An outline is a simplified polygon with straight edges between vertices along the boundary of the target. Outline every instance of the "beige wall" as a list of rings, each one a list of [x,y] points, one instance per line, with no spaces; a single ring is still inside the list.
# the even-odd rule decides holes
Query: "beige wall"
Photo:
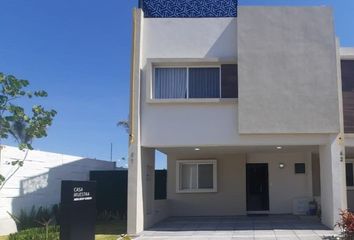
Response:
[[[184,154],[169,154],[168,159],[168,185],[167,196],[169,204],[171,216],[190,216],[223,215],[241,215],[246,214],[246,173],[245,169],[246,162],[251,163],[269,163],[270,213],[278,214],[287,213],[292,213],[294,198],[312,197],[312,190],[311,157],[310,153],[303,152],[301,153],[265,153],[222,155],[214,155],[198,153],[187,156]],[[217,165],[218,189],[216,193],[176,193],[176,160],[182,160],[184,159],[217,159]],[[306,166],[306,174],[294,174],[294,162],[305,162]],[[279,163],[285,163],[285,169],[279,169]]]
[[[170,206],[170,214],[173,216],[188,216],[223,215],[242,215],[246,214],[246,196],[245,155],[212,156],[200,156],[168,156],[168,189],[167,193]],[[216,159],[217,163],[218,189],[216,193],[176,193],[176,159]]]
[[[268,163],[269,181],[270,213],[278,214],[293,213],[293,201],[295,198],[312,197],[312,174],[311,167],[312,169],[310,154],[305,152],[299,153],[288,153],[250,154],[247,155],[247,163]],[[294,169],[294,163],[305,163],[306,169],[305,174],[295,174]],[[278,168],[280,163],[284,163],[285,167],[282,169]]]

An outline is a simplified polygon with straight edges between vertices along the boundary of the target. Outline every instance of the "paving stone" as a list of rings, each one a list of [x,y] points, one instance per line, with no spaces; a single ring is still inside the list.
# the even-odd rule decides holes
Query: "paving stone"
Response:
[[[178,217],[170,218],[156,225],[152,228],[144,232],[136,239],[143,240],[182,239],[202,240],[200,239],[243,240],[241,239],[250,240],[260,239],[267,240],[319,240],[326,236],[334,236],[336,233],[322,225],[317,218],[309,217],[310,218],[288,215],[277,215],[273,216],[251,217],[246,216],[226,217]]]

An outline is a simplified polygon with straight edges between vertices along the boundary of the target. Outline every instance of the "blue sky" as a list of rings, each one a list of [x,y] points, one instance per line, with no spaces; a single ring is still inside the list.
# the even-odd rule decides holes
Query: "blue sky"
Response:
[[[0,72],[30,80],[32,89],[44,89],[49,93],[49,97],[40,103],[46,106],[57,110],[58,114],[49,130],[48,138],[34,141],[34,148],[42,150],[91,157],[106,160],[110,160],[110,144],[113,143],[113,159],[117,160],[127,155],[127,135],[123,130],[116,127],[116,122],[121,119],[126,119],[128,115],[129,83],[130,64],[131,16],[132,8],[137,5],[137,0],[60,0],[55,1],[41,0],[0,0]],[[240,5],[328,5],[334,7],[336,31],[342,46],[354,46],[354,1],[319,0],[239,0]],[[158,167],[165,167],[163,161],[159,160]]]

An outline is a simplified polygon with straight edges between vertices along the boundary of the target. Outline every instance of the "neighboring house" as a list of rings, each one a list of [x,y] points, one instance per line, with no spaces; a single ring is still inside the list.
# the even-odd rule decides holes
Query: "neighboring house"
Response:
[[[114,170],[116,163],[81,157],[34,150],[28,151],[27,157],[25,158],[26,151],[22,151],[15,147],[7,146],[2,146],[0,161],[0,173],[7,177],[11,175],[16,170],[17,166],[12,166],[12,162],[25,159],[23,166],[11,177],[0,192],[0,236],[9,234],[16,231],[16,225],[7,212],[17,215],[22,210],[30,211],[32,206],[41,207],[49,207],[60,202],[61,180],[89,180],[89,173],[93,170]]]
[[[131,87],[130,142],[128,185],[128,233],[137,234],[168,216],[216,216],[258,214],[307,214],[309,202],[316,199],[321,210],[321,222],[332,229],[339,218],[339,209],[347,209],[346,172],[347,176],[349,206],[354,209],[353,163],[345,164],[345,158],[354,160],[354,49],[340,47],[340,43],[335,34],[332,9],[327,7],[239,7],[236,14],[236,0],[210,1],[192,1],[196,4],[190,10],[186,1],[171,1],[143,0],[141,8],[133,10],[133,41]],[[167,200],[154,200],[154,150],[159,150],[167,155]]]

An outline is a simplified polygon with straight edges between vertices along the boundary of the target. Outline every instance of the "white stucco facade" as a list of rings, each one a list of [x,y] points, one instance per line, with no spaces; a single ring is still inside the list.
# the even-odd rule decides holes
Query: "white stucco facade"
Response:
[[[332,229],[339,218],[339,209],[348,208],[345,184],[345,162],[343,158],[346,142],[344,141],[339,61],[342,53],[335,36],[331,9],[324,7],[290,8],[239,7],[239,18],[144,18],[141,9],[134,10],[134,23],[131,89],[131,118],[132,122],[129,169],[128,220],[128,233],[137,234],[167,216],[201,216],[248,215],[246,195],[246,164],[263,163],[267,165],[269,178],[269,209],[266,214],[294,214],[294,201],[298,199],[316,200],[322,211],[321,221]],[[223,64],[238,64],[238,98],[224,99],[155,99],[153,95],[154,79],[153,70],[155,66],[217,66]],[[176,189],[176,161],[213,159],[217,160],[217,191],[208,193],[179,193]],[[154,180],[150,179],[155,160],[151,152],[155,149],[167,154],[167,199],[155,201],[153,197]],[[305,173],[301,175],[294,174],[294,163],[305,163]],[[286,164],[281,169],[278,164]]]

